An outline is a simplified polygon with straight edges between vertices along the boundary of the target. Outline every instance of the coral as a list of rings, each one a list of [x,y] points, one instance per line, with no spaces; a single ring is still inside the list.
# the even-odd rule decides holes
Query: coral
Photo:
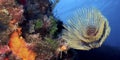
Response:
[[[23,9],[22,6],[20,6],[14,3],[16,2],[13,0],[0,0],[0,36],[1,34],[0,39],[1,42],[0,43],[4,44],[2,43],[7,44],[9,35],[11,32],[12,31],[15,29],[16,25],[16,23],[18,23],[22,22]]]
[[[18,29],[13,31],[10,36],[10,39],[8,44],[13,53],[14,54],[21,58],[23,59],[21,60],[35,60],[36,54],[37,53],[35,53],[31,50],[27,48],[27,44],[24,39],[21,35],[22,34],[21,29],[22,28],[18,28]]]
[[[26,39],[25,40],[30,44],[29,47],[31,49],[35,52],[37,53],[37,55],[36,60],[39,59],[37,60],[45,59],[49,59],[53,57],[55,53],[55,52],[59,45],[56,39],[52,39],[51,37],[44,37],[44,39],[42,39],[41,35],[38,33],[34,33],[36,34],[26,34],[27,37],[25,37]],[[31,46],[32,45],[34,46]]]
[[[25,6],[25,17],[30,20],[36,19],[43,18],[44,15],[48,15],[48,16],[52,14],[51,3],[50,4],[49,0],[26,0],[27,2]],[[33,7],[34,7],[34,8],[33,9]]]
[[[0,0],[0,46],[6,45],[8,46],[10,51],[8,52],[6,51],[4,47],[0,47],[0,59],[2,60],[6,59],[11,60],[35,60],[50,59],[54,57],[56,53],[55,52],[59,45],[58,41],[57,39],[53,39],[53,36],[57,29],[57,24],[55,19],[52,15],[51,6],[51,2],[50,4],[49,0],[26,0],[26,3],[23,3],[19,1],[18,0],[16,4],[16,0]],[[1,54],[5,55],[6,56],[1,56]],[[19,5],[18,3],[22,4],[24,5]],[[19,28],[19,27],[23,29],[22,30],[20,29]],[[23,13],[25,14],[23,17]],[[33,8],[34,7],[36,8]]]
[[[39,43],[37,43],[36,50],[36,51],[38,54],[39,55],[35,58],[37,59],[40,60],[38,59],[43,59],[43,60],[47,59],[51,59],[54,55],[55,54],[55,50],[56,50],[58,46],[58,42],[50,38],[45,38],[45,41],[41,41],[43,40],[39,41]]]
[[[43,37],[43,38],[47,36],[51,36],[52,37],[56,31],[57,29],[57,22],[56,21],[52,16],[48,17],[46,15],[42,18],[44,19],[38,19],[33,21],[35,22],[33,22],[35,26],[34,27],[35,32],[40,33],[41,37]]]
[[[33,52],[34,50],[37,54],[36,60],[39,59],[37,60],[45,59],[43,60],[48,59],[49,59],[53,57],[55,53],[54,53],[57,48],[59,45],[56,39],[55,40],[53,39],[52,38],[53,35],[57,29],[57,24],[55,20],[54,20],[52,16],[49,18],[46,16],[45,15],[44,20],[43,22],[41,19],[38,19],[31,22],[33,23],[30,25],[33,25],[34,23],[35,27],[34,31],[35,29],[34,33],[26,33],[25,36],[25,40],[29,43],[34,44],[34,46],[30,48],[33,48]]]
[[[15,0],[0,0],[0,5],[4,6],[3,5],[5,6],[6,5],[11,5],[15,4]]]
[[[26,33],[26,37],[25,37],[27,42],[30,43],[35,43],[41,41],[39,40],[43,40],[42,39],[39,33],[31,34]]]
[[[29,20],[29,33],[31,33],[35,32],[35,25],[32,19],[30,22]]]

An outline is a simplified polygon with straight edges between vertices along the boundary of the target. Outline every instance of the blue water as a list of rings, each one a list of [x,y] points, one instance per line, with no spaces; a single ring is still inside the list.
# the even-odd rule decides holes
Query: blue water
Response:
[[[103,45],[106,45],[118,48],[120,48],[120,0],[60,0],[60,2],[55,6],[57,7],[55,7],[53,12],[56,17],[65,23],[66,23],[67,19],[67,17],[71,15],[76,9],[84,7],[88,7],[93,6],[99,9],[102,13],[108,20],[111,28],[111,30],[110,34],[106,40]]]

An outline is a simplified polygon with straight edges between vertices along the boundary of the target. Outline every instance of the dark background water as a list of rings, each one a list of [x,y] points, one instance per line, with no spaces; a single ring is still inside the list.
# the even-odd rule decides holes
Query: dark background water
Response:
[[[60,0],[60,1],[54,9],[53,13],[54,13],[55,16],[65,23],[66,23],[67,19],[67,16],[71,15],[76,9],[84,7],[88,7],[93,6],[99,9],[106,18],[108,19],[110,27],[111,27],[111,31],[110,34],[102,46],[103,47],[97,48],[99,49],[95,49],[88,51],[78,51],[78,54],[76,58],[78,58],[75,60],[120,60],[120,0]]]

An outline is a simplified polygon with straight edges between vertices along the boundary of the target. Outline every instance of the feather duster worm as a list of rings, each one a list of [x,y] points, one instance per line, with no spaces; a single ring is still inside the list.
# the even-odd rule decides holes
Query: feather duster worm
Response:
[[[35,58],[36,54],[32,51],[28,49],[25,41],[24,40],[21,35],[22,31],[21,33],[21,28],[18,28],[14,31],[13,32],[10,36],[9,44],[8,44],[13,53],[19,57],[23,59],[21,60],[35,60]]]
[[[97,48],[100,47],[105,40],[109,34],[110,32],[110,28],[107,20],[98,9],[94,8],[84,8],[82,9],[78,9],[73,15],[73,16],[68,19],[68,23],[64,24],[64,26],[66,30],[63,31],[63,35],[62,37],[67,43],[69,47],[76,49],[85,50],[89,50],[93,48]]]

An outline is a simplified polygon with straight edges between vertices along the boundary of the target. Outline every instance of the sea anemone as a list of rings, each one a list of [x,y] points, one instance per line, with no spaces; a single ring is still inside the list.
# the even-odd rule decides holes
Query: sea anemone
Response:
[[[75,12],[72,16],[68,18],[68,22],[67,23],[62,26],[64,26],[66,30],[63,30],[63,34],[62,37],[67,43],[70,48],[72,48],[82,50],[89,50],[93,48],[97,48],[100,47],[105,40],[109,34],[110,32],[110,28],[109,24],[107,20],[98,9],[91,7],[93,8],[85,8],[79,9],[76,11]]]

